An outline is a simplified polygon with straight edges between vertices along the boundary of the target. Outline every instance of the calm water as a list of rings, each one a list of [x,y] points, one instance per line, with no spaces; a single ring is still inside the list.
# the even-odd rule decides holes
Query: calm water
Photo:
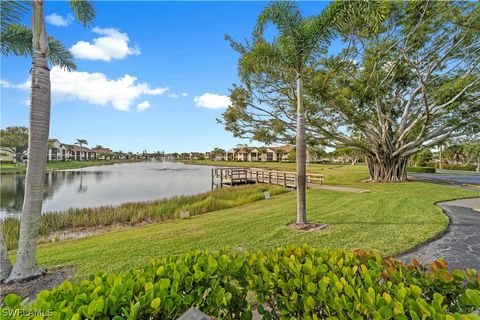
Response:
[[[191,195],[211,190],[211,167],[205,166],[186,165],[181,163],[163,162],[142,162],[136,163],[120,164],[90,167],[79,169],[50,172],[46,174],[43,212],[62,211],[72,207],[93,207],[109,205],[116,205],[127,202],[152,200],[166,198],[178,195]],[[9,215],[18,215],[21,211],[24,193],[25,175],[21,174],[1,175],[0,218]]]

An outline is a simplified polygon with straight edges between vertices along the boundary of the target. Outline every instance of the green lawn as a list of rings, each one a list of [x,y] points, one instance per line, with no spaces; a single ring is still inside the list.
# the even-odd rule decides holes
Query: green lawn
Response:
[[[132,162],[141,161],[145,160],[128,159],[126,160],[100,160],[78,161],[54,162],[47,163],[46,168],[47,171],[61,170],[81,168],[86,167],[100,165],[108,165],[118,163]],[[26,170],[26,166],[17,166],[14,164],[0,164],[0,170],[1,174],[18,173],[24,173]]]
[[[321,231],[309,232],[292,230],[286,225],[295,219],[296,204],[295,191],[265,200],[229,209],[209,213],[186,220],[178,220],[121,230],[87,238],[40,245],[38,249],[38,263],[46,267],[75,266],[76,276],[84,276],[97,270],[122,271],[143,265],[149,258],[170,254],[180,254],[192,248],[215,250],[224,247],[233,249],[240,247],[250,250],[271,248],[280,245],[308,243],[313,246],[351,249],[358,248],[376,250],[386,256],[401,253],[435,236],[446,228],[448,219],[434,203],[442,200],[478,196],[477,192],[451,187],[418,182],[383,184],[368,184],[357,182],[367,177],[365,166],[331,166],[311,165],[309,171],[325,173],[329,184],[357,185],[372,191],[361,194],[319,190],[308,190],[308,214],[311,221],[327,223],[329,227]],[[280,164],[283,169],[294,164]]]

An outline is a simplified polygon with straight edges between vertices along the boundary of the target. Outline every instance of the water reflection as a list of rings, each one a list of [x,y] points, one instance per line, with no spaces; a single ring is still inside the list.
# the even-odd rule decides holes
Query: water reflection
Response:
[[[93,167],[71,170],[50,172],[46,173],[43,212],[62,211],[72,207],[92,207],[106,205],[114,205],[134,201],[144,201],[180,195],[194,194],[210,190],[211,184],[211,167],[201,166],[192,166],[179,163],[159,162],[144,162]],[[0,191],[0,216],[16,215],[21,212],[23,202],[25,182],[25,174],[10,174],[1,176]]]

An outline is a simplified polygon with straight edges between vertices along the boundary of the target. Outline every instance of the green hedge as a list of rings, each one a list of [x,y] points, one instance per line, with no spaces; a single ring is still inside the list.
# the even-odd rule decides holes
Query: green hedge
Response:
[[[153,260],[141,270],[133,270],[126,274],[98,273],[83,280],[67,281],[51,291],[42,291],[32,304],[23,304],[18,296],[11,294],[5,298],[5,306],[1,311],[4,318],[14,314],[21,318],[32,318],[36,315],[46,315],[54,319],[78,319],[82,318],[101,319],[174,319],[192,306],[220,319],[252,319],[251,307],[254,293],[259,304],[258,311],[265,319],[480,319],[476,312],[480,311],[480,275],[474,270],[448,272],[446,268],[447,264],[441,260],[434,262],[428,270],[416,261],[408,266],[392,259],[383,259],[377,255],[359,250],[353,252],[321,250],[305,246],[298,247],[279,248],[270,252],[245,253],[193,251],[181,256],[171,256]]]
[[[408,167],[407,170],[407,172],[418,173],[436,173],[436,168],[432,167]]]
[[[474,164],[448,164],[444,163],[443,165],[442,163],[442,169],[449,170],[456,170],[475,171],[476,169],[476,165]],[[437,163],[434,167],[439,168],[439,166]]]

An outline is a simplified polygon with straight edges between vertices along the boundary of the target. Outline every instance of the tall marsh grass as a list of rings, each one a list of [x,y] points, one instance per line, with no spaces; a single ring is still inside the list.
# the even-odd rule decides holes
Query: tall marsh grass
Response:
[[[63,212],[54,212],[46,213],[41,216],[39,235],[43,237],[48,237],[59,231],[75,231],[117,225],[134,225],[142,223],[154,223],[178,218],[181,211],[189,211],[190,217],[218,210],[230,208],[264,199],[264,192],[269,191],[272,196],[287,192],[284,188],[266,185],[256,185],[254,186],[243,186],[232,188],[226,188],[189,196],[178,196],[163,200],[126,203],[119,206],[106,206],[94,208],[73,208]],[[6,243],[8,249],[16,249],[18,241],[20,220],[15,218],[7,218],[0,222],[0,226],[3,230]]]

